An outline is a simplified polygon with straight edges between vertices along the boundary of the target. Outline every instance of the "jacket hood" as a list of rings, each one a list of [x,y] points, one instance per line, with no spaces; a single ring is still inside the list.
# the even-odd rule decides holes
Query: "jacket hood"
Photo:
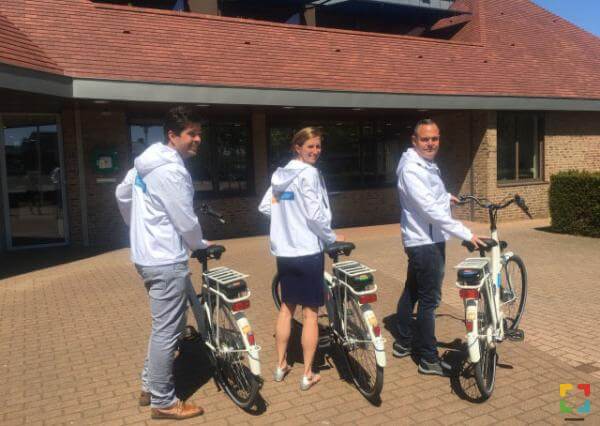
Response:
[[[142,178],[157,168],[167,164],[173,163],[183,165],[183,161],[178,152],[164,144],[159,142],[152,145],[134,160],[134,166],[138,173]]]
[[[414,148],[408,148],[402,155],[397,167],[396,174],[398,176],[400,176],[401,171],[407,164],[412,163],[417,164],[423,167],[430,169],[438,169],[437,165],[433,162],[428,161],[424,159],[416,152]]]
[[[278,194],[284,192],[294,179],[304,170],[313,166],[294,159],[289,162],[285,167],[279,168],[273,173],[271,181],[272,189],[275,194]]]

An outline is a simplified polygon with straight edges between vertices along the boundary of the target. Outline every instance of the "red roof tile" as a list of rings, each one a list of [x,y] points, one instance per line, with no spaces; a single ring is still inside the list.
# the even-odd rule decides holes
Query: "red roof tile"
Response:
[[[193,14],[99,5],[86,0],[2,0],[0,10],[68,74],[74,77],[200,85],[393,93],[520,96],[600,99],[600,39],[526,0],[465,0],[460,2],[472,6],[474,16],[452,42],[412,37],[295,26]]]
[[[56,63],[48,58],[40,48],[36,45],[4,16],[0,13],[0,63],[4,63],[24,68],[32,69],[46,72],[62,74],[62,70],[58,67]],[[0,12],[2,11],[0,5]]]

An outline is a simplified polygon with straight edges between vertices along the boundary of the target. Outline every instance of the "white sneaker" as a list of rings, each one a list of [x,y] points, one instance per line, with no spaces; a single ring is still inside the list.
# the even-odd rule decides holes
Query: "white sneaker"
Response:
[[[282,382],[287,375],[291,370],[291,368],[288,364],[284,369],[277,367],[275,371],[274,370],[273,378],[275,382]]]

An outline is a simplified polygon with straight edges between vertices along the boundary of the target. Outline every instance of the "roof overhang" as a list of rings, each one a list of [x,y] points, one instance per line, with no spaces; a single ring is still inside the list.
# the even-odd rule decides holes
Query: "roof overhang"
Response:
[[[6,64],[0,63],[0,88],[5,88],[15,90],[55,96],[69,98],[73,96],[73,78],[27,69]]]
[[[414,94],[380,93],[321,90],[207,86],[72,78],[37,72],[0,64],[0,87],[20,91],[76,99],[146,102],[221,104],[230,105],[281,106],[336,108],[409,109],[486,110],[589,111],[600,111],[600,99],[584,99],[511,96]]]
[[[475,96],[419,94],[401,94],[337,91],[225,87],[184,85],[175,85],[135,82],[97,80],[87,79],[74,79],[73,84],[73,97],[81,99],[102,99],[128,101],[218,104],[272,106],[316,107],[330,108],[417,109],[482,110],[545,110],[568,111],[600,111],[600,99],[541,98],[510,96]]]

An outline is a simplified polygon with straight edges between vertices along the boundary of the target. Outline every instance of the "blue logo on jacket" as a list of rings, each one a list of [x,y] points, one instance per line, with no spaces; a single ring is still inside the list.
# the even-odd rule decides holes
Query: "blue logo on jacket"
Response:
[[[138,175],[136,175],[135,184],[137,186],[141,188],[143,192],[143,193],[147,193],[147,187],[145,183],[142,178]]]
[[[285,201],[294,200],[294,193],[291,191],[285,191],[280,194],[278,198],[279,201]]]

